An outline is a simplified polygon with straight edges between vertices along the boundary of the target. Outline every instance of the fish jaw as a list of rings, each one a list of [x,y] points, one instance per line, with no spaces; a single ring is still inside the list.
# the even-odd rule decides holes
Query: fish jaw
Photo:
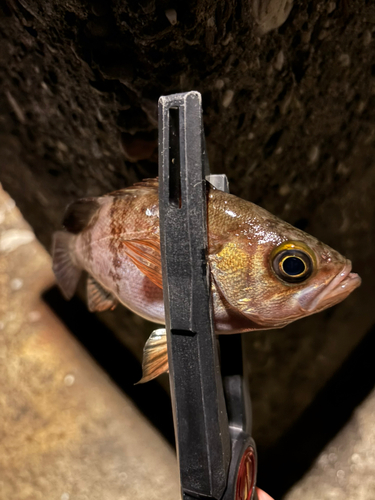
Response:
[[[342,269],[320,293],[316,295],[313,299],[306,304],[306,300],[302,301],[301,308],[307,315],[315,313],[337,304],[343,300],[355,289],[361,285],[361,279],[357,273],[351,273],[352,265],[350,261],[346,260],[344,267]]]

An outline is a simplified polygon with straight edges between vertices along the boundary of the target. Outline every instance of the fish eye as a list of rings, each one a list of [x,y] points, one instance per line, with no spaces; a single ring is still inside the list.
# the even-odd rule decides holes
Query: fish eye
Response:
[[[300,283],[308,279],[311,275],[314,269],[314,261],[310,249],[305,245],[299,242],[285,242],[274,250],[271,255],[272,267],[275,273],[280,279],[289,283]]]

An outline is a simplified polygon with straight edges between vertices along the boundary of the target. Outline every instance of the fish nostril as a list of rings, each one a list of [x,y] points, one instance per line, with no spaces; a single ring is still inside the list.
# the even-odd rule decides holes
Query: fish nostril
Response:
[[[332,261],[332,258],[330,253],[328,252],[323,252],[321,255],[321,259],[326,262],[329,263]]]

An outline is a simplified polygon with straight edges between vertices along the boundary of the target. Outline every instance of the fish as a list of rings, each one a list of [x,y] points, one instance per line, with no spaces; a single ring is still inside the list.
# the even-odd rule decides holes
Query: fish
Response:
[[[281,328],[294,321],[321,311],[340,302],[361,284],[361,278],[352,271],[352,263],[336,251],[305,232],[276,217],[261,207],[228,193],[221,191],[207,183],[207,218],[208,236],[207,259],[209,265],[215,334],[230,334]],[[64,230],[55,232],[53,239],[53,268],[59,287],[67,300],[74,295],[82,270],[87,272],[87,302],[90,311],[102,311],[115,308],[119,303],[146,319],[159,324],[165,325],[160,245],[158,179],[146,179],[141,182],[103,196],[77,200],[68,206],[63,221]],[[165,327],[153,331],[144,347],[142,384],[169,370]]]

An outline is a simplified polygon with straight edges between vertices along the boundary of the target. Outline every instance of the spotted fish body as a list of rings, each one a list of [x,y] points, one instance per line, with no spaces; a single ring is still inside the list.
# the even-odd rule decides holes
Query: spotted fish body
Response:
[[[360,277],[351,271],[351,263],[337,252],[306,233],[282,221],[256,205],[208,186],[208,248],[207,257],[210,267],[215,329],[218,334],[227,334],[247,331],[282,327],[295,320],[322,310],[341,301],[360,284]],[[58,231],[54,236],[53,267],[59,284],[67,299],[73,295],[82,270],[86,270],[89,275],[87,289],[89,309],[93,311],[114,308],[118,302],[145,318],[157,323],[164,323],[159,224],[158,193],[158,180],[148,180],[102,197],[79,200],[68,207],[64,221],[66,232]],[[167,369],[165,330],[158,330],[151,335],[144,352],[144,382]]]
[[[140,270],[142,263],[137,253],[144,252],[148,256],[147,242],[159,244],[158,207],[157,189],[150,184],[145,186],[126,189],[97,199],[97,209],[89,223],[76,237],[73,253],[79,268],[84,269],[95,279],[98,284],[114,296],[114,304],[119,301],[136,313],[152,321],[160,323],[164,323],[164,315],[163,296],[161,287],[154,283]],[[97,305],[92,303],[90,309],[97,310]],[[132,262],[137,261],[138,266]]]

